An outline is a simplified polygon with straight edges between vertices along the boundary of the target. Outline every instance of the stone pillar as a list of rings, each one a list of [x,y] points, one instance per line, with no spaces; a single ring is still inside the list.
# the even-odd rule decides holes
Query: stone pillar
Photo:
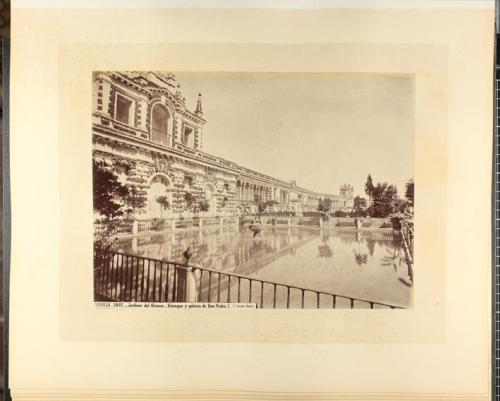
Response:
[[[323,219],[324,218],[320,217],[319,222],[320,228],[323,228]]]
[[[175,124],[176,130],[172,132],[173,139],[172,144],[173,147],[176,143],[182,143],[182,137],[183,135],[182,130],[183,126],[182,121],[182,117],[179,112],[174,116],[175,120]]]
[[[140,128],[148,131],[147,122],[148,104],[147,99],[140,98],[138,101],[138,109],[140,109],[140,113],[138,112],[140,116]]]
[[[132,233],[133,235],[137,235],[138,233],[138,221],[136,220],[134,220],[132,226]]]
[[[109,115],[109,108],[114,109],[114,99],[111,98],[111,86],[112,86],[110,77],[104,76],[100,76],[100,78],[102,78],[102,112],[107,115]]]
[[[197,281],[191,267],[187,266],[176,266],[177,279],[176,288],[176,293],[175,302],[197,302]]]

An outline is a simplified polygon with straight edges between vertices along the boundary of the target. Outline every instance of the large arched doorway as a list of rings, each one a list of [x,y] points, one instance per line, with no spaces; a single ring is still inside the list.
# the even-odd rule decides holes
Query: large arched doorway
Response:
[[[170,146],[169,124],[170,126],[171,115],[167,108],[161,104],[156,104],[152,106],[151,115],[151,137],[152,141],[159,143],[166,146]]]
[[[171,194],[169,191],[171,185],[169,180],[166,176],[162,175],[155,175],[150,182],[150,187],[148,191],[148,216],[151,218],[166,218],[171,215],[172,205],[172,199]],[[159,197],[166,197],[168,204],[168,208],[163,202],[159,201]]]

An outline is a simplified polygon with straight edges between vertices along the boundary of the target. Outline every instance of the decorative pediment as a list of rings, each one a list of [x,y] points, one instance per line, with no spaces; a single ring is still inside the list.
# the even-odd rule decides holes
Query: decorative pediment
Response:
[[[205,180],[210,183],[216,184],[217,180],[216,176],[212,174],[210,174],[206,176]]]
[[[159,172],[167,174],[171,172],[172,168],[172,164],[171,161],[163,158],[156,157],[155,159],[154,157],[154,166],[155,172]]]

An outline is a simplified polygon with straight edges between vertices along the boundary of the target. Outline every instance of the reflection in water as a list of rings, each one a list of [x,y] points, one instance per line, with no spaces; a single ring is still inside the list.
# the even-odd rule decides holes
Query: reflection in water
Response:
[[[129,253],[151,258],[179,262],[184,262],[183,253],[189,246],[192,253],[190,264],[225,272],[232,272],[257,278],[302,287],[409,306],[411,302],[412,288],[402,250],[400,236],[389,231],[366,231],[361,232],[353,230],[325,231],[300,227],[286,228],[266,227],[257,237],[253,238],[253,233],[245,227],[226,226],[210,228],[200,231],[185,231],[120,240],[116,247],[118,252]]]
[[[318,246],[319,256],[322,257],[326,258],[330,258],[333,256],[333,252],[328,243],[330,237],[329,235],[329,231],[323,231],[321,235],[323,244]]]

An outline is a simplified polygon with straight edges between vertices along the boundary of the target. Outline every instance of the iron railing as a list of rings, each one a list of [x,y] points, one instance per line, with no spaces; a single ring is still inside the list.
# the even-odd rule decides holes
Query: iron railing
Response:
[[[94,284],[95,301],[148,302],[194,302],[253,303],[259,308],[379,308],[403,309],[403,306],[370,300],[264,280],[228,272],[222,272],[197,266],[114,252],[95,254]]]
[[[409,270],[410,279],[411,279],[413,283],[413,278],[414,274],[413,272],[414,256],[414,228],[412,223],[407,221],[401,221],[401,234],[404,252],[405,252],[405,256]]]

